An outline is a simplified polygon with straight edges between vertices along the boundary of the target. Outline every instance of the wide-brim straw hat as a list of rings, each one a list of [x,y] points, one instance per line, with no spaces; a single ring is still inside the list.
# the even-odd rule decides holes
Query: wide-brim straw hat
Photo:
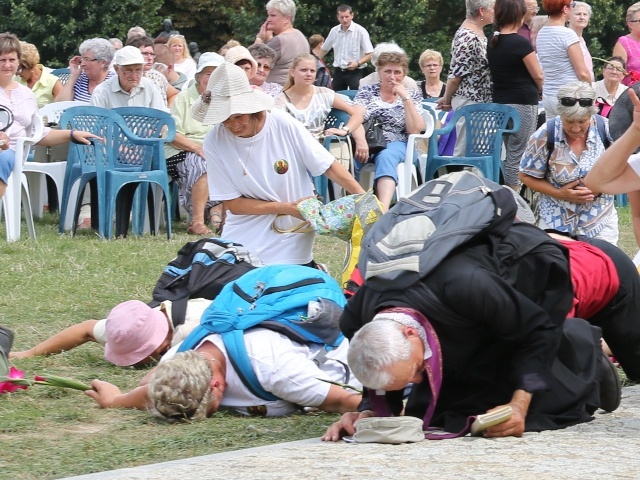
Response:
[[[231,115],[240,114],[251,114],[264,111],[270,111],[274,104],[273,98],[260,90],[251,88],[248,78],[243,69],[233,64],[226,62],[213,72],[206,87],[211,93],[211,101],[202,121],[203,125],[219,124],[228,119]]]

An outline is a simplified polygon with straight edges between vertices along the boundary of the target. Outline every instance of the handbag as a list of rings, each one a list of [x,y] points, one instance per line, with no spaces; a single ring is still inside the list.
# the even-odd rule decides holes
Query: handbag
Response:
[[[348,195],[328,203],[324,204],[314,196],[301,201],[296,206],[305,220],[293,227],[285,229],[275,224],[282,215],[278,215],[272,224],[272,229],[279,233],[306,233],[313,231],[321,235],[333,236],[346,241],[351,240],[356,218],[362,215],[366,218],[377,219],[382,213],[381,205],[371,190],[363,194]]]
[[[386,138],[385,138],[381,120],[377,117],[371,117],[364,123],[365,137],[371,154],[375,154],[386,148],[387,144]]]

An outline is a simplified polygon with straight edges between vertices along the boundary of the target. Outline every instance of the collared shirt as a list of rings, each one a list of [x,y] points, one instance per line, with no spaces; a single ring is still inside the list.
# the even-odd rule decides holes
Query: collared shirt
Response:
[[[373,46],[370,39],[368,31],[363,27],[352,21],[350,27],[345,31],[342,30],[342,26],[338,25],[332,28],[322,47],[324,51],[334,50],[334,59],[333,66],[339,68],[346,68],[350,62],[358,61],[366,54],[373,52]],[[366,64],[362,64],[359,68],[365,68]]]
[[[149,79],[142,77],[139,85],[126,92],[121,88],[118,76],[116,75],[96,87],[91,98],[91,104],[105,108],[112,108],[132,106],[147,107],[165,111],[169,111],[158,88]]]
[[[561,119],[558,115],[555,122],[555,147],[548,162],[547,137],[546,124],[540,127],[530,139],[520,165],[520,171],[535,178],[547,179],[554,187],[560,188],[564,185],[582,179],[588,173],[605,149],[593,118],[589,128],[586,143],[587,147],[578,158],[567,143]],[[540,217],[550,228],[567,233],[594,237],[611,221],[614,210],[614,195],[601,194],[592,202],[577,204],[540,194]],[[605,118],[606,134],[612,142],[608,129],[608,122]]]

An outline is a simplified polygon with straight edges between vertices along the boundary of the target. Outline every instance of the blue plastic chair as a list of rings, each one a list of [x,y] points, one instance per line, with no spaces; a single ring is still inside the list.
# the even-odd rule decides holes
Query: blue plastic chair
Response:
[[[323,145],[329,152],[337,148],[340,153],[343,153],[345,145],[349,151],[349,164],[346,168],[353,174],[353,154],[351,144],[351,140],[348,136],[344,137],[333,135],[324,137]],[[326,176],[322,175],[314,178],[314,182],[316,186],[316,190],[325,198],[325,204],[329,199],[329,194],[333,193],[333,199],[339,198],[343,193],[340,186],[333,184],[332,192],[329,192],[329,181]],[[341,128],[347,124],[351,116],[343,111],[338,109],[332,108],[325,120],[324,129],[335,128]]]
[[[96,167],[97,151],[106,149],[106,144],[102,142],[94,142],[90,145],[76,144],[70,144],[64,180],[63,195],[60,205],[59,233],[64,233],[67,208],[70,202],[74,202],[75,207],[72,225],[72,234],[75,234],[84,190],[89,185],[91,189],[91,216],[92,228],[98,230],[100,234],[104,235],[103,215],[104,209],[102,205],[104,199],[97,194],[97,172]],[[60,117],[60,128],[88,131],[102,138],[109,138],[112,134],[112,125],[116,118],[116,114],[107,109],[93,106],[76,106],[65,110]],[[73,185],[78,181],[79,185],[76,198],[69,198]]]
[[[60,69],[55,69],[51,71],[51,75],[52,74],[58,77],[63,85],[65,84],[70,76],[70,69],[68,68],[58,68]]]
[[[453,165],[470,166],[478,168],[486,178],[499,182],[502,165],[501,157],[502,145],[502,135],[515,132],[520,128],[520,118],[516,109],[507,105],[488,103],[480,104],[468,105],[457,110],[447,125],[440,129],[435,130],[430,138],[426,164],[425,181],[431,180],[439,168]],[[463,157],[442,156],[438,154],[438,137],[450,133],[460,118],[465,118],[466,126],[466,151]]]
[[[174,139],[176,131],[175,121],[170,113],[155,109],[142,107],[121,107],[112,109],[123,118],[129,128],[137,137],[157,140],[158,142],[152,152],[152,170],[164,171],[169,182],[167,171],[164,144]],[[136,235],[142,235],[146,210],[144,207],[145,201],[149,200],[149,221],[150,229],[153,235],[160,221],[160,212],[162,208],[162,195],[157,195],[149,197],[147,185],[142,185],[139,190],[136,209],[137,213],[134,217],[133,230]],[[178,195],[171,195],[166,197],[166,202],[174,212],[177,208]]]
[[[354,90],[348,89],[350,90],[342,90],[335,92],[346,96],[350,99],[353,100],[357,94],[358,92],[358,90]]]

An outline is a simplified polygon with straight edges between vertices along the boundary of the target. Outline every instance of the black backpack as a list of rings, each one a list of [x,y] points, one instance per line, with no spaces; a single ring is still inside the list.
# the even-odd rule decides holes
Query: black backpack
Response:
[[[460,171],[441,176],[424,184],[407,198],[402,198],[372,226],[363,241],[358,266],[363,279],[373,290],[385,291],[392,285],[395,290],[406,288],[428,275],[451,251],[477,237],[486,236],[499,241],[513,224],[517,208],[513,195],[505,188],[492,181],[468,171]]]
[[[316,86],[326,87],[330,88],[331,84],[331,76],[327,66],[318,59],[316,61],[316,78],[314,82],[315,87]]]
[[[172,318],[174,326],[184,324],[188,300],[195,298],[204,298],[213,300],[227,283],[237,279],[245,273],[261,265],[261,261],[247,251],[242,245],[216,238],[205,238],[197,241],[187,243],[180,249],[176,257],[165,268],[153,290],[153,300],[147,304],[151,307],[156,307],[163,301],[172,301]]]

